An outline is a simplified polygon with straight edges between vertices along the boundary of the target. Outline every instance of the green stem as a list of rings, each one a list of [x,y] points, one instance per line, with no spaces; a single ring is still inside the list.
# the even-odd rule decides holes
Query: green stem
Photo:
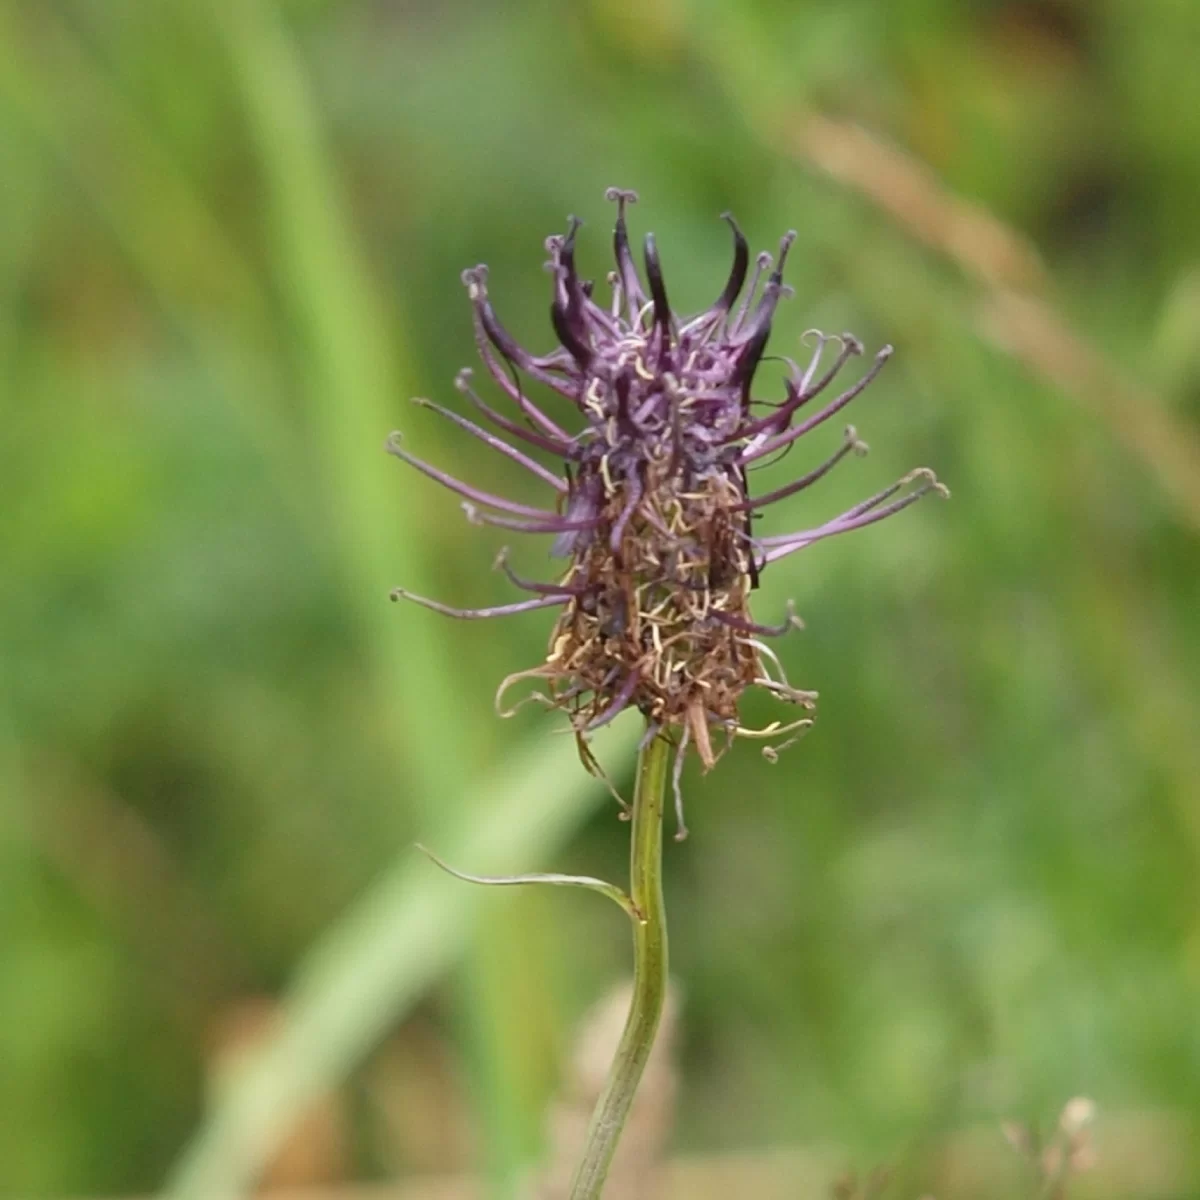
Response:
[[[603,1092],[593,1113],[585,1150],[570,1191],[570,1200],[595,1200],[599,1197],[637,1088],[652,1047],[665,1000],[668,967],[667,934],[662,891],[662,854],[663,810],[671,741],[657,735],[640,752],[631,819],[631,867],[630,894],[636,913],[634,924],[634,979],[631,1009]]]

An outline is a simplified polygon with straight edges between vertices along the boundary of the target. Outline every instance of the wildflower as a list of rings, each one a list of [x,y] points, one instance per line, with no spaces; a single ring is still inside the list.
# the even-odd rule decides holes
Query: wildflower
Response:
[[[782,273],[795,233],[784,236],[776,260],[760,253],[752,269],[747,242],[732,215],[733,263],[727,283],[712,306],[686,319],[672,312],[654,235],[644,238],[644,282],[635,265],[625,215],[636,194],[611,188],[606,196],[617,205],[610,306],[602,306],[576,266],[577,220],[545,242],[554,283],[550,317],[559,345],[539,356],[521,347],[502,326],[489,299],[486,266],[464,271],[480,359],[512,409],[500,413],[476,393],[469,369],[460,373],[456,385],[496,432],[429,401],[420,401],[541,479],[553,491],[553,507],[535,508],[474,488],[408,453],[393,434],[388,450],[461,496],[469,520],[514,531],[555,535],[551,554],[565,561],[560,578],[541,583],[516,576],[502,551],[497,564],[531,598],[493,608],[459,610],[397,589],[393,594],[461,619],[487,618],[545,608],[560,609],[545,663],[504,680],[496,701],[520,678],[545,681],[534,698],[569,714],[585,755],[584,737],[632,706],[645,715],[649,738],[661,732],[676,739],[675,788],[689,742],[709,769],[736,735],[769,739],[768,758],[810,725],[816,694],[792,687],[766,641],[800,624],[790,606],[780,625],[761,624],[751,616],[749,600],[765,567],[815,542],[880,521],[934,491],[947,494],[932,472],[921,468],[816,528],[785,535],[757,537],[751,521],[760,510],[812,486],[846,457],[866,450],[851,426],[837,452],[796,480],[756,498],[749,494],[748,472],[840,413],[875,378],[893,351],[886,345],[855,383],[809,411],[863,346],[852,336],[815,333],[811,358],[803,367],[788,359],[783,402],[763,402],[751,394],[777,305],[789,293]],[[764,688],[805,715],[752,730],[739,723],[738,700],[750,685]],[[572,419],[564,425],[526,395],[525,380],[565,400]],[[561,473],[550,471],[532,455],[539,450],[561,461]]]

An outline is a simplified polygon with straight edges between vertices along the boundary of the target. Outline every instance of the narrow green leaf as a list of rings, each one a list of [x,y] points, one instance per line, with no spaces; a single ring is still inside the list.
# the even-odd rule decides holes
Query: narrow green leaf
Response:
[[[639,918],[638,913],[631,899],[625,891],[616,885],[594,877],[554,873],[530,873],[500,876],[483,876],[466,873],[451,866],[423,845],[417,844],[417,848],[441,869],[457,879],[474,884],[486,886],[517,886],[537,884],[579,887],[595,891],[614,901],[636,922]]]

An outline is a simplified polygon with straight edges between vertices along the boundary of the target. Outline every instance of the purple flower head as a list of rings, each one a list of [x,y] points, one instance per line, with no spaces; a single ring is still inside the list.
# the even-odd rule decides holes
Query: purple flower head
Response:
[[[803,367],[789,360],[783,401],[759,401],[751,392],[779,301],[791,292],[781,278],[794,233],[784,236],[776,260],[764,252],[752,266],[746,241],[732,216],[733,262],[729,277],[713,305],[689,318],[672,311],[653,234],[643,240],[643,277],[635,262],[625,217],[635,193],[609,189],[617,208],[610,304],[602,306],[576,266],[577,219],[546,242],[554,288],[549,316],[559,344],[544,356],[527,351],[502,327],[489,298],[484,265],[462,273],[473,309],[477,351],[508,409],[499,412],[476,393],[466,370],[456,383],[490,428],[428,402],[422,402],[544,481],[553,491],[553,506],[537,509],[477,489],[408,454],[394,434],[388,450],[460,495],[469,520],[512,530],[554,535],[552,554],[564,562],[559,579],[535,583],[515,576],[502,553],[498,564],[531,598],[490,609],[457,610],[398,589],[394,594],[460,618],[484,618],[548,607],[560,610],[545,663],[505,680],[500,695],[517,679],[541,678],[547,689],[534,697],[568,713],[581,739],[631,706],[678,744],[677,772],[690,742],[707,769],[736,735],[783,742],[812,722],[807,715],[752,731],[739,723],[738,702],[746,687],[759,686],[808,713],[816,694],[792,688],[765,640],[799,624],[791,610],[779,626],[757,623],[748,602],[764,567],[816,541],[882,520],[930,493],[947,493],[930,470],[920,469],[816,528],[781,536],[756,537],[751,517],[761,509],[811,486],[850,454],[866,451],[851,427],[835,454],[789,484],[754,498],[749,495],[748,470],[838,414],[875,378],[893,351],[884,346],[856,382],[830,398],[835,377],[864,349],[853,336],[815,334],[811,358]],[[569,418],[563,423],[526,395],[527,380],[559,398]],[[562,463],[559,475],[533,457],[539,450]]]

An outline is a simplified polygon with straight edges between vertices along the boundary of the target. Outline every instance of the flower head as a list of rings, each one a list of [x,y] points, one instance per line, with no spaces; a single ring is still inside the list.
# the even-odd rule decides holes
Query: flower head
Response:
[[[882,520],[943,487],[929,470],[916,471],[818,527],[782,536],[756,537],[751,520],[758,511],[817,482],[849,454],[866,452],[851,426],[837,452],[795,481],[752,498],[747,473],[836,415],[873,381],[893,351],[885,346],[853,385],[811,407],[863,347],[853,336],[815,333],[811,358],[803,367],[788,359],[783,401],[760,401],[752,391],[778,302],[790,293],[782,274],[795,233],[784,236],[776,259],[760,253],[752,268],[746,239],[729,214],[734,247],[731,275],[712,306],[686,319],[672,312],[653,234],[643,240],[644,283],[633,258],[625,216],[636,194],[611,188],[607,197],[617,205],[610,305],[601,305],[576,265],[577,220],[546,242],[554,288],[549,316],[559,344],[544,356],[528,352],[507,333],[491,305],[484,265],[464,271],[481,361],[511,407],[507,414],[492,408],[473,389],[470,371],[462,371],[456,385],[497,433],[438,405],[422,402],[542,479],[554,492],[554,508],[537,509],[480,491],[411,456],[393,435],[388,450],[462,496],[469,520],[512,530],[555,535],[551,554],[564,561],[559,579],[532,583],[513,574],[502,551],[498,563],[530,599],[492,609],[457,610],[398,589],[394,594],[461,618],[481,618],[552,607],[560,610],[545,663],[508,679],[541,678],[547,689],[534,697],[568,713],[581,739],[631,706],[641,711],[652,730],[677,738],[679,768],[689,741],[709,768],[735,735],[785,740],[812,722],[807,715],[752,731],[738,721],[739,698],[749,686],[760,686],[808,714],[816,695],[791,687],[766,639],[799,624],[791,610],[778,627],[755,622],[748,603],[764,567],[821,539]],[[526,380],[566,401],[570,422],[562,423],[529,398]],[[561,461],[561,474],[549,470],[532,455],[539,450]]]

